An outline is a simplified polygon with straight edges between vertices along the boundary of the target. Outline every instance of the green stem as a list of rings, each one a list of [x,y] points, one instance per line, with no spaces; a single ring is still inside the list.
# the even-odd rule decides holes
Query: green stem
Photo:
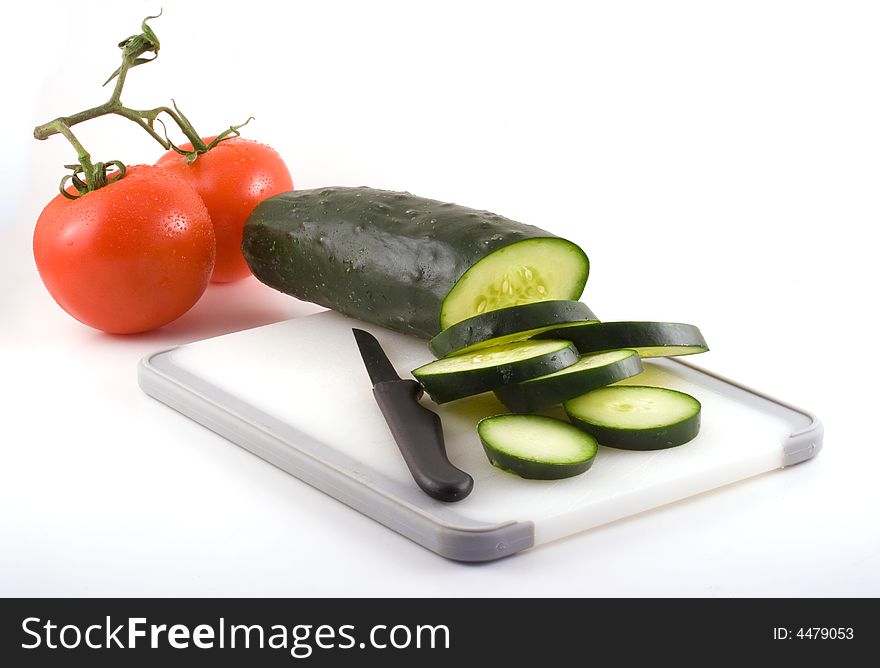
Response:
[[[90,154],[88,152],[75,136],[68,126],[62,123],[58,123],[58,132],[62,134],[71,144],[77,152],[78,156],[78,160],[85,174],[88,176],[93,174],[95,170],[94,164],[92,163]]]
[[[107,115],[118,115],[137,123],[167,150],[172,147],[172,143],[157,133],[153,125],[162,113],[166,115],[176,124],[191,143],[195,152],[202,153],[208,151],[208,146],[202,139],[189,120],[178,110],[163,106],[148,110],[138,110],[127,107],[118,99],[117,90],[114,95],[104,104],[69,115],[60,117],[38,126],[34,130],[34,137],[39,140],[44,140],[56,134],[61,134],[70,139],[65,130],[83,122]],[[118,80],[123,83],[127,67],[122,67]]]
[[[153,17],[148,17],[142,22],[140,34],[132,36],[120,43],[122,50],[122,62],[106,83],[116,78],[114,89],[108,101],[100,105],[66,116],[62,116],[34,128],[34,138],[44,140],[58,133],[68,140],[78,153],[79,169],[74,166],[73,181],[82,195],[81,183],[87,191],[96,189],[108,183],[106,168],[111,165],[122,165],[117,161],[106,163],[93,163],[89,154],[70,129],[80,123],[107,115],[117,115],[132,121],[141,127],[166,150],[172,149],[183,155],[191,162],[215,146],[218,142],[231,136],[238,136],[238,126],[232,126],[208,145],[204,142],[191,123],[175,104],[173,109],[166,106],[145,110],[137,110],[125,106],[120,99],[128,72],[131,68],[152,61],[158,54],[160,41],[146,22]],[[189,151],[178,148],[168,137],[166,132],[164,137],[156,131],[155,122],[165,125],[159,117],[164,114],[172,120],[194,147]],[[62,194],[69,196],[64,187],[69,175],[62,182]],[[84,185],[77,175],[81,171],[85,179]],[[153,58],[142,57],[148,53],[153,53]],[[125,169],[120,168],[120,178]]]

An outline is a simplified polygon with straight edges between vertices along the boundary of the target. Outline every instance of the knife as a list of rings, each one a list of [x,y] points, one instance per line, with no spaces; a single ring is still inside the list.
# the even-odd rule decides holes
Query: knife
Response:
[[[413,380],[400,378],[376,338],[364,330],[353,328],[354,335],[373,387],[373,394],[407,465],[417,485],[432,498],[447,502],[460,501],[469,495],[473,487],[473,477],[451,464],[446,453],[440,417],[422,405],[419,400],[423,393],[421,385]]]

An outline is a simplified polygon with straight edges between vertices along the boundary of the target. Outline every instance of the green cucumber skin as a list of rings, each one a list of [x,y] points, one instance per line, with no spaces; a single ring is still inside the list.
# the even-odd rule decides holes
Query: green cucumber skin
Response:
[[[573,342],[582,354],[615,349],[655,346],[701,346],[709,350],[701,331],[694,325],[678,323],[644,322],[633,321],[631,322],[604,322],[588,326],[576,326],[543,332],[533,337],[537,339],[552,338],[564,338]]]
[[[604,446],[627,450],[648,451],[666,449],[682,445],[692,440],[698,435],[700,428],[700,413],[674,425],[656,429],[630,430],[617,429],[589,424],[569,414],[569,418],[572,423],[595,437],[600,444]]]
[[[497,366],[442,374],[417,374],[418,368],[412,374],[419,381],[434,402],[440,404],[491,391],[506,384],[515,383],[559,370],[574,363],[580,358],[574,346],[570,346],[534,358]]]
[[[483,439],[481,439],[484,449],[491,464],[499,468],[513,473],[523,478],[541,480],[551,480],[567,478],[582,474],[591,468],[595,460],[595,455],[586,461],[569,464],[551,464],[524,460],[495,449]]]
[[[547,379],[515,384],[497,388],[494,392],[496,396],[507,408],[516,413],[529,413],[562,403],[593,390],[639,374],[644,370],[640,356],[636,354],[604,367],[588,369]]]
[[[429,341],[428,347],[435,356],[441,358],[478,343],[502,336],[540,327],[579,321],[596,320],[595,316],[585,303],[566,300],[548,300],[494,310],[475,316],[455,324],[439,333]]]
[[[421,338],[430,338],[438,333],[443,300],[461,276],[480,259],[501,248],[524,240],[557,237],[549,232],[488,212],[415,196],[409,193],[379,190],[370,188],[331,187],[287,192],[268,198],[257,206],[244,226],[242,252],[257,279],[283,293],[339,311],[343,314]]]

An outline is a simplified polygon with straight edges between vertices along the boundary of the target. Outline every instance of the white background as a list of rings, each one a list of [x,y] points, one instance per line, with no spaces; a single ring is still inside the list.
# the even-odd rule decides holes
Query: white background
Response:
[[[580,242],[593,261],[585,299],[603,319],[659,319],[697,322],[713,348],[699,363],[816,412],[826,425],[825,449],[818,459],[487,565],[467,566],[442,560],[141,395],[134,378],[137,359],[155,349],[314,311],[251,280],[231,286],[212,286],[193,311],[160,332],[122,339],[91,331],[61,312],[38,282],[29,245],[33,224],[74,154],[60,137],[37,143],[29,133],[40,122],[104,101],[100,84],[117,65],[116,42],[134,32],[159,3],[43,3],[4,9],[3,191],[0,200],[0,359],[3,426],[0,458],[0,595],[576,595],[801,596],[880,595],[880,552],[877,319],[880,146],[880,13],[871,2],[386,3],[294,2],[200,3],[163,0],[165,15],[153,24],[163,43],[160,59],[131,73],[125,97],[131,106],[150,107],[175,98],[203,135],[255,115],[245,135],[272,144],[287,160],[298,188],[335,184],[399,189],[492,210]],[[121,119],[101,119],[82,129],[81,138],[96,159],[153,162],[162,149]]]

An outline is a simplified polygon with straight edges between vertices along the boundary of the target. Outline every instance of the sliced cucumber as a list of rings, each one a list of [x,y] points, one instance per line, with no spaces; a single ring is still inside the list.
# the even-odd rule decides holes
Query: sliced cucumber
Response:
[[[461,276],[443,300],[440,315],[440,330],[445,329],[456,323],[476,315],[511,306],[546,300],[576,300],[581,296],[589,273],[589,262],[585,253],[576,245],[564,239],[546,236],[526,239],[503,247],[480,259]]]
[[[700,429],[701,403],[690,395],[679,391],[657,387],[626,385],[600,388],[566,402],[564,407],[573,424],[593,435],[602,445],[631,450],[657,450],[681,445],[696,437]]]
[[[625,322],[605,322],[593,325],[566,327],[563,331],[549,330],[538,335],[534,338],[565,338],[572,341],[581,353],[589,353],[622,348],[636,349],[642,358],[686,355],[707,352],[708,346],[700,331],[696,326],[680,323],[623,321]]]
[[[586,255],[576,245],[539,228],[517,222],[493,213],[412,195],[369,188],[327,187],[287,192],[267,198],[254,209],[243,229],[242,252],[256,278],[279,291],[337,310],[346,315],[427,340],[455,322],[503,306],[549,299],[580,299],[590,266]]]
[[[600,322],[597,320],[586,320],[576,322],[545,326],[506,335],[475,344],[454,352],[449,355],[454,356],[463,354],[488,347],[494,347],[501,344],[518,342],[527,340],[549,329],[560,330],[560,335],[562,329],[566,327]]]
[[[439,333],[429,341],[428,348],[438,357],[444,357],[453,353],[466,352],[480,348],[527,339],[545,330],[557,327],[561,324],[578,323],[595,320],[595,316],[587,306],[580,302],[568,300],[549,300],[502,308],[479,314],[456,323]]]
[[[537,479],[558,479],[570,477],[583,473],[592,466],[598,449],[597,442],[592,436],[561,420],[544,416],[500,415],[486,418],[478,422],[478,433],[490,462],[495,466],[514,473],[524,478]]]
[[[454,356],[471,352],[488,347],[494,347],[498,345],[523,341],[533,338],[538,334],[553,329],[561,334],[563,329],[567,327],[598,323],[598,320],[585,320],[568,323],[565,323],[534,328],[530,330],[526,330],[495,338],[472,345],[460,350],[453,352],[448,356]]]
[[[436,403],[442,403],[492,390],[503,385],[519,382],[564,368],[578,361],[578,353],[570,341],[552,340],[543,340],[512,343],[483,349],[467,354],[448,357],[428,363],[412,371],[413,376],[418,380]]]
[[[524,413],[561,403],[595,389],[641,373],[643,368],[639,354],[635,350],[626,349],[584,355],[574,364],[559,371],[519,383],[497,388],[494,393],[512,411]]]

